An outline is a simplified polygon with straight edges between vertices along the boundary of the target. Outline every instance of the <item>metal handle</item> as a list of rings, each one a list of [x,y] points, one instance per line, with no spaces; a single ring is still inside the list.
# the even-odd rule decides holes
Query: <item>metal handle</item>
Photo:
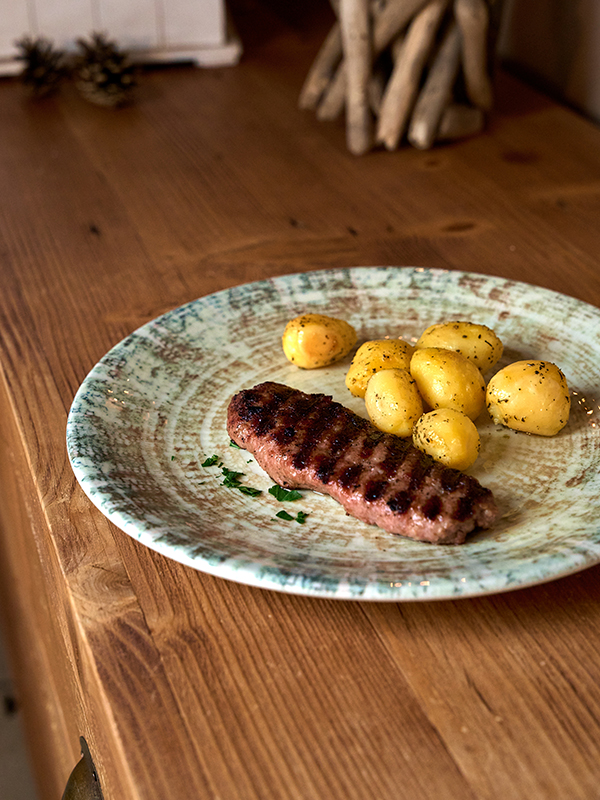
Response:
[[[82,757],[73,770],[69,778],[61,800],[103,800],[103,797],[97,773],[86,741],[84,737],[80,737],[80,742]]]

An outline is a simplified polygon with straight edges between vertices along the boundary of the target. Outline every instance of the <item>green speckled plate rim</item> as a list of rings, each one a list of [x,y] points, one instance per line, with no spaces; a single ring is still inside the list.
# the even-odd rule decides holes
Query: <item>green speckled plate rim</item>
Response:
[[[440,296],[469,291],[482,304],[518,302],[518,298],[528,298],[521,309],[548,318],[548,325],[557,324],[557,308],[562,319],[577,323],[591,342],[588,362],[597,357],[600,341],[600,310],[582,301],[539,287],[494,276],[430,268],[385,266],[381,267],[353,267],[292,274],[245,284],[202,297],[163,315],[142,326],[112,348],[89,373],[74,397],[67,421],[67,450],[74,474],[88,498],[116,526],[146,546],[167,557],[205,573],[260,588],[308,596],[342,599],[386,601],[390,602],[453,599],[497,593],[543,583],[600,563],[600,525],[596,520],[574,539],[567,532],[559,547],[550,548],[547,554],[537,552],[529,559],[525,555],[507,569],[495,570],[489,559],[475,560],[465,574],[464,565],[453,575],[453,548],[442,548],[449,565],[446,575],[438,575],[432,580],[427,572],[420,573],[417,558],[413,580],[371,580],[346,574],[337,577],[335,567],[319,569],[318,564],[304,571],[300,560],[298,569],[281,568],[269,558],[257,559],[231,551],[227,557],[202,545],[200,531],[198,547],[182,546],[169,530],[169,520],[161,519],[156,509],[140,506],[128,485],[110,487],[101,479],[103,462],[120,457],[118,452],[96,452],[95,405],[106,402],[106,378],[117,362],[121,369],[140,369],[140,347],[153,347],[157,332],[175,338],[184,331],[188,315],[194,315],[196,326],[204,311],[209,321],[226,313],[246,314],[245,302],[263,297],[278,298],[283,310],[301,312],[300,296],[313,306],[320,303],[326,314],[328,286],[342,292],[367,291],[410,290],[417,299],[420,292],[435,291]],[[587,478],[597,497],[598,471],[596,467]],[[128,363],[135,352],[137,363]],[[289,529],[282,529],[282,536],[289,536]],[[600,385],[600,373],[592,378]]]

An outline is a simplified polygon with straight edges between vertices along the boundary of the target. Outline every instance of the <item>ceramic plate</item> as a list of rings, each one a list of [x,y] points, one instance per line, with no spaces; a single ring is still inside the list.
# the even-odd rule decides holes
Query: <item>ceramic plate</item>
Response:
[[[598,516],[600,445],[600,311],[577,300],[533,286],[497,278],[461,272],[414,268],[369,267],[311,272],[259,281],[204,297],[149,322],[117,345],[93,368],[76,395],[68,418],[67,445],[74,473],[89,498],[118,527],[148,547],[203,572],[263,588],[313,596],[393,601],[453,598],[498,592],[543,582],[600,562],[600,523]],[[330,498],[307,491],[295,502],[279,501],[267,491],[274,484],[246,452],[231,447],[225,424],[227,405],[233,393],[268,379],[308,391],[326,392],[365,417],[364,402],[350,396],[343,381],[351,357],[329,368],[304,372],[286,361],[279,343],[286,320],[308,311],[343,317],[355,327],[360,341],[387,336],[415,340],[428,325],[450,319],[467,319],[491,326],[505,343],[501,365],[528,357],[554,361],[564,370],[574,397],[569,425],[554,438],[534,437],[493,426],[485,411],[478,423],[482,441],[480,457],[470,472],[495,492],[501,515],[493,530],[476,534],[461,546],[439,546],[409,541],[352,519]],[[223,469],[243,473],[239,483],[262,492],[256,497],[223,485]],[[299,511],[307,515],[303,525],[297,521]],[[275,516],[284,509],[293,520]]]

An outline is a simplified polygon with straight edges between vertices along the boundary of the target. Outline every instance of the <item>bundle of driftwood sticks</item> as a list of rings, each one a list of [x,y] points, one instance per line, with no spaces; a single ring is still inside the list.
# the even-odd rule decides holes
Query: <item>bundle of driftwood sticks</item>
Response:
[[[405,138],[415,147],[428,150],[436,141],[472,136],[483,128],[486,113],[492,106],[492,89],[489,71],[490,9],[498,0],[331,0],[337,18],[308,73],[299,100],[300,108],[315,110],[318,120],[333,120],[345,111],[347,145],[352,154],[361,155],[377,144],[394,151]]]

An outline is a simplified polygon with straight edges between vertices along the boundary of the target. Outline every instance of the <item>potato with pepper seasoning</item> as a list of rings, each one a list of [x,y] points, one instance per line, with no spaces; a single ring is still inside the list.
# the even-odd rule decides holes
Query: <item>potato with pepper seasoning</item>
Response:
[[[390,369],[408,369],[414,349],[412,345],[400,339],[381,339],[364,342],[358,349],[353,359],[345,380],[346,386],[355,397],[365,397],[367,385],[372,376],[381,370]]]
[[[485,406],[485,382],[479,369],[463,355],[453,350],[430,347],[416,350],[411,358],[410,372],[426,405],[431,409],[444,408],[454,409],[463,413],[473,420],[477,418]]]
[[[482,372],[486,372],[496,365],[503,353],[503,343],[492,329],[482,324],[465,321],[452,321],[431,325],[425,330],[415,345],[417,349],[432,347],[439,347],[456,351],[462,354],[478,367]]]
[[[500,370],[490,379],[486,392],[486,402],[487,408],[494,422],[518,431],[545,436],[555,436],[567,423],[570,415],[571,399],[568,384],[562,371],[553,362],[537,360],[513,362]]]
[[[452,409],[436,409],[425,414],[418,419],[413,431],[413,443],[416,447],[432,456],[435,460],[455,469],[464,470],[468,469],[478,458],[480,447],[480,437],[475,423],[463,413]]]
[[[282,344],[285,355],[290,362],[304,369],[313,369],[329,365],[341,359],[348,354],[356,342],[357,337],[355,329],[344,320],[315,313],[307,313],[289,321],[283,333]]]
[[[372,423],[380,430],[403,437],[411,436],[414,425],[423,412],[422,401],[415,382],[407,369],[385,369],[377,372],[368,381],[365,397],[366,410]]]

